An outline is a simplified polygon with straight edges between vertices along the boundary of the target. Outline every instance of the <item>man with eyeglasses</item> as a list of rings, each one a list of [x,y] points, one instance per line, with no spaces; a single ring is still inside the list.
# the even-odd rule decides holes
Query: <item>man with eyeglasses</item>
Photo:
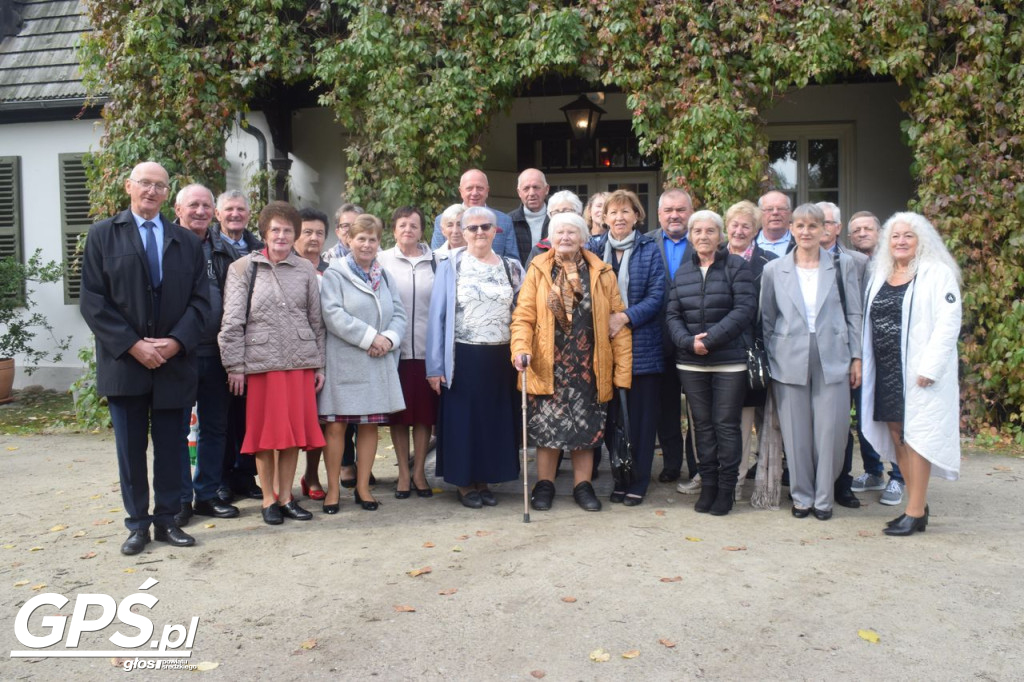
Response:
[[[781,257],[796,247],[790,232],[790,226],[792,219],[792,205],[790,197],[782,192],[773,190],[766,193],[758,201],[758,206],[762,212],[762,228],[756,238],[756,244],[764,250],[769,251]]]
[[[536,169],[531,168],[523,171],[518,178],[517,189],[522,205],[509,214],[515,234],[520,261],[525,265],[534,246],[547,237],[549,220],[546,205],[549,188],[543,173]]]
[[[499,256],[521,260],[512,221],[509,215],[487,206],[486,202],[489,195],[489,183],[486,175],[478,169],[470,169],[461,176],[459,190],[463,205],[467,208],[478,206],[488,208],[496,217],[496,235],[491,249]],[[433,233],[430,246],[433,251],[444,244],[445,239],[440,227],[441,215],[437,215],[434,220]]]
[[[96,338],[97,391],[107,398],[114,431],[122,498],[127,516],[124,523],[131,533],[120,549],[125,556],[139,554],[151,540],[150,525],[155,526],[155,539],[179,547],[192,546],[196,541],[175,524],[182,484],[181,458],[187,447],[188,417],[196,397],[198,379],[197,350],[211,312],[206,266],[200,239],[159,213],[170,192],[167,171],[155,161],[137,164],[124,184],[131,208],[89,227],[82,267],[81,313]],[[153,474],[154,508],[150,513],[147,443],[151,436],[153,445]]]
[[[335,235],[337,239],[337,243],[322,253],[321,258],[328,263],[333,259],[343,257],[349,253],[349,232],[356,218],[365,212],[363,208],[350,202],[344,202],[335,213]]]

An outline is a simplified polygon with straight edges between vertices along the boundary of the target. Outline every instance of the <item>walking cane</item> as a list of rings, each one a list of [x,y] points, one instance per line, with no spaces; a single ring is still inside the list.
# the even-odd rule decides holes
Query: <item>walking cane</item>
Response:
[[[522,432],[522,463],[524,508],[523,523],[530,523],[528,484],[527,453],[527,411],[526,368],[528,365],[528,357],[525,355],[520,355],[520,363],[523,369],[520,373],[521,377]]]

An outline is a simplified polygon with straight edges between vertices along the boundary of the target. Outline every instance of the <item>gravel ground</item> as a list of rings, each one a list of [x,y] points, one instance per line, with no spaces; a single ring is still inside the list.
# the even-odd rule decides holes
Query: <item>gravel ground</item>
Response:
[[[43,605],[28,622],[30,633],[45,636],[42,615],[72,615],[77,594],[107,594],[118,604],[151,578],[160,581],[144,592],[160,599],[153,608],[135,607],[155,624],[154,640],[166,626],[198,619],[188,663],[206,668],[202,679],[489,680],[848,680],[1024,680],[1024,583],[1018,575],[1024,560],[1024,460],[1016,456],[968,452],[960,483],[935,482],[930,495],[932,514],[927,532],[910,538],[887,538],[880,530],[900,510],[877,504],[877,492],[860,495],[867,504],[857,511],[839,508],[829,523],[751,509],[745,500],[724,519],[694,513],[692,496],[678,495],[672,485],[653,483],[646,503],[633,509],[607,503],[602,513],[584,513],[571,502],[571,476],[565,466],[554,508],[523,523],[522,483],[503,484],[497,508],[464,509],[447,489],[431,499],[393,500],[394,463],[382,456],[375,465],[382,508],[374,514],[357,509],[346,490],[342,514],[328,518],[312,503],[315,519],[272,528],[262,524],[257,501],[241,501],[241,518],[193,520],[196,547],[177,549],[155,542],[135,558],[117,551],[125,537],[112,435],[1,436],[4,479],[13,490],[0,504],[0,642],[0,680],[94,680],[122,674],[123,661],[102,658],[11,658],[9,652],[28,648],[15,638],[15,619],[25,601],[40,593],[64,594],[72,601],[60,609]],[[139,631],[117,619],[99,632],[83,632],[78,650],[115,650],[108,638],[117,631],[131,637]],[[141,672],[158,680],[186,673],[163,670]],[[606,663],[590,660],[600,648],[610,656]],[[44,653],[65,650],[66,637]],[[83,615],[99,621],[100,605]]]

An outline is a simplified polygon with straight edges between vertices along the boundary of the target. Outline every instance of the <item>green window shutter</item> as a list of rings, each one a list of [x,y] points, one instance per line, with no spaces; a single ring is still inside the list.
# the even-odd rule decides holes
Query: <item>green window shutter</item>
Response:
[[[20,157],[0,157],[0,258],[12,257],[23,263],[22,224],[20,174]]]
[[[91,224],[89,194],[82,154],[59,154],[61,211],[61,238],[63,262],[65,267],[64,289],[65,303],[69,304],[78,302],[81,286],[81,254],[78,249],[79,239],[88,229]]]

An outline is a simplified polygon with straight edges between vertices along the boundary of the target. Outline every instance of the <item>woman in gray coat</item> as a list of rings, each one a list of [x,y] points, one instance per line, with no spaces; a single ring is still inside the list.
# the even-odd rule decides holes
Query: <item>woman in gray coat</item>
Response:
[[[326,381],[318,401],[320,419],[326,422],[324,459],[327,471],[328,489],[324,504],[324,513],[333,514],[339,511],[341,460],[346,423],[357,423],[357,476],[355,500],[365,510],[376,510],[379,504],[370,494],[370,476],[378,441],[378,425],[387,423],[388,415],[405,408],[398,372],[400,345],[406,329],[406,314],[398,294],[377,259],[383,224],[375,215],[363,214],[355,220],[349,232],[351,253],[343,258],[333,260],[323,275],[321,291],[322,312],[327,333],[326,352]]]

